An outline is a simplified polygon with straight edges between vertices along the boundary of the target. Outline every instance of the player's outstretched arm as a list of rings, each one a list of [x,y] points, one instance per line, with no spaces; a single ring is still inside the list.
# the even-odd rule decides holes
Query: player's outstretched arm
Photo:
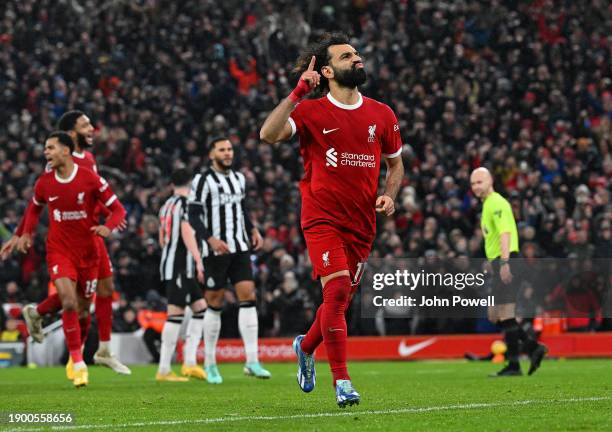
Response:
[[[299,101],[314,89],[320,82],[320,74],[314,69],[317,57],[313,56],[307,69],[301,76],[295,88],[289,96],[281,101],[279,105],[268,115],[260,131],[260,139],[268,143],[273,144],[287,139],[291,137],[292,131],[291,125],[288,121],[290,115]]]
[[[43,209],[43,204],[36,201],[34,197],[32,201],[34,205],[28,206],[24,215],[23,232],[19,238],[16,247],[19,252],[26,253],[32,244],[32,233],[38,225],[39,219]]]
[[[34,202],[30,201],[20,221],[18,226],[13,235],[8,241],[3,244],[0,250],[0,260],[6,260],[13,252],[16,249],[20,239],[24,232],[24,230],[26,215],[28,212],[32,213],[32,206],[34,206]]]
[[[16,237],[20,237],[23,233],[24,232],[25,218],[27,213],[31,211],[31,207],[35,205],[32,201],[30,201],[27,206],[23,216],[21,219],[19,224],[17,228],[14,233]]]
[[[286,97],[267,117],[260,131],[260,139],[265,142],[270,144],[274,144],[278,142],[284,141],[290,138],[292,134],[292,130],[291,125],[288,120],[291,113],[294,109],[296,105]]]
[[[21,236],[22,237],[27,234],[31,235],[37,226],[39,221],[40,216],[42,212],[44,204],[36,201],[34,197],[32,201],[33,205],[28,206],[24,215],[23,232]]]

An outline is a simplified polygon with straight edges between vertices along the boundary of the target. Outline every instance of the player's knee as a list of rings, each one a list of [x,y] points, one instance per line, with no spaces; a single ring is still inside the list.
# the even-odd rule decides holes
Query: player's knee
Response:
[[[78,302],[76,298],[70,297],[66,297],[61,300],[62,305],[62,309],[65,311],[77,311],[78,307]]]
[[[251,281],[244,281],[236,284],[235,287],[237,296],[240,301],[255,301],[256,296],[255,291],[255,284]]]
[[[222,291],[208,291],[205,296],[207,302],[209,306],[211,306],[215,308],[221,308],[223,304],[223,302],[224,296]]]
[[[169,304],[167,308],[167,311],[168,315],[180,315],[184,314],[184,308],[180,306],[172,304]]]
[[[329,302],[338,303],[344,305],[347,303],[350,296],[351,291],[351,287],[350,280],[349,276],[343,275],[327,281],[323,289],[323,298],[324,302]]]
[[[206,300],[202,298],[192,303],[191,308],[194,313],[196,313],[204,310],[207,308],[207,304]]]
[[[99,280],[97,285],[96,294],[101,297],[111,297],[113,293],[113,284],[112,277],[108,278],[102,279]]]
[[[238,295],[238,299],[240,303],[247,302],[256,302],[256,295],[254,291],[250,292],[244,293],[237,293]]]

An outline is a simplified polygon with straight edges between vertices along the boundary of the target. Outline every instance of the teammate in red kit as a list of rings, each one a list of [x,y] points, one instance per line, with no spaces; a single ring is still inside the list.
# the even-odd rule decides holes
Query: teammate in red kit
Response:
[[[95,300],[95,311],[99,336],[99,347],[94,356],[94,363],[104,365],[121,374],[131,374],[130,369],[124,365],[111,353],[110,346],[112,323],[112,295],[114,290],[112,266],[103,238],[96,238],[99,251],[98,285]],[[75,163],[97,173],[97,167],[93,154],[85,149],[92,147],[94,129],[88,116],[80,111],[75,110],[64,113],[58,123],[58,128],[71,136],[76,147],[72,155]],[[24,307],[23,314],[26,321],[31,335],[36,342],[42,342],[44,335],[42,331],[42,316],[56,312],[62,307],[58,294],[53,294],[37,305],[28,305]],[[0,256],[3,260],[11,253],[23,231],[24,218],[21,222],[14,235],[1,249]],[[96,210],[94,217],[98,221],[100,216],[107,217],[110,211],[100,204]],[[66,368],[67,379],[73,380],[72,363],[70,358]],[[122,222],[121,229],[126,222]]]
[[[32,243],[31,235],[37,224],[44,204],[48,206],[49,220],[49,228],[47,238],[47,265],[50,276],[56,287],[61,301],[63,326],[69,353],[74,365],[74,384],[77,388],[88,384],[87,368],[83,360],[81,349],[81,340],[86,334],[81,327],[79,316],[83,319],[88,315],[91,298],[96,291],[99,253],[96,237],[107,237],[124,219],[126,213],[106,181],[93,172],[74,163],[72,156],[74,145],[72,138],[67,133],[59,131],[51,134],[46,140],[44,153],[51,169],[39,177],[34,188],[33,206],[29,207],[25,217],[23,231],[16,248],[25,253]],[[112,212],[105,225],[99,225],[95,218],[97,203],[101,203]]]
[[[295,70],[301,77],[292,93],[271,112],[261,129],[260,138],[269,143],[276,143],[298,134],[305,172],[300,184],[302,199],[302,226],[313,268],[313,276],[321,279],[323,290],[323,303],[318,309],[315,321],[305,336],[298,336],[293,343],[298,359],[298,383],[304,392],[313,391],[315,383],[314,351],[321,342],[325,344],[335,387],[337,403],[341,407],[360,402],[360,396],[353,388],[346,366],[346,348],[347,330],[345,312],[358,285],[375,236],[376,212],[390,216],[394,211],[394,204],[404,173],[401,155],[402,144],[397,120],[392,110],[386,105],[361,95],[357,88],[367,80],[362,59],[343,34],[327,34],[300,57]],[[387,167],[385,192],[377,198],[377,193],[381,163],[383,159]],[[314,89],[327,94],[321,98],[301,100]]]

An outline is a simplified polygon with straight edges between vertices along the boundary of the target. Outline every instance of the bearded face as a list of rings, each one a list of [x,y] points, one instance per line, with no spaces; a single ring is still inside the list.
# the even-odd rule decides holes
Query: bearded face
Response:
[[[350,88],[354,88],[359,86],[365,83],[367,79],[367,75],[365,69],[361,63],[353,63],[349,69],[338,69],[332,66],[331,66],[334,73],[334,78],[337,83],[342,87]]]
[[[91,140],[88,140],[86,136],[83,134],[77,132],[77,139],[79,148],[84,149],[92,146]]]

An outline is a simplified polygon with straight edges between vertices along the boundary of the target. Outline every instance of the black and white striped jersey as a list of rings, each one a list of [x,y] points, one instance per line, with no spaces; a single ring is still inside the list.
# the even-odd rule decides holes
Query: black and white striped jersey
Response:
[[[188,278],[194,278],[195,262],[193,256],[187,249],[181,234],[181,224],[183,221],[188,222],[188,215],[187,198],[179,195],[172,195],[164,204],[159,212],[160,226],[161,233],[164,243],[160,265],[160,273],[162,281],[175,280],[179,275],[183,274]]]
[[[231,170],[224,174],[209,168],[202,173],[197,174],[193,179],[189,196],[189,204],[190,208],[189,215],[191,224],[197,231],[199,238],[203,230],[205,238],[200,238],[201,246],[202,258],[216,254],[210,247],[206,241],[209,236],[213,236],[226,242],[231,253],[245,252],[249,250],[250,244],[249,235],[251,223],[248,219],[245,200],[246,194],[246,180],[242,173]],[[204,229],[199,231],[197,227],[203,224]],[[199,217],[199,221],[191,219]]]

